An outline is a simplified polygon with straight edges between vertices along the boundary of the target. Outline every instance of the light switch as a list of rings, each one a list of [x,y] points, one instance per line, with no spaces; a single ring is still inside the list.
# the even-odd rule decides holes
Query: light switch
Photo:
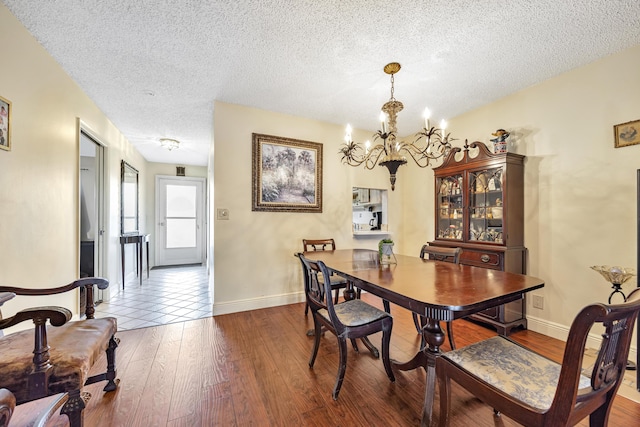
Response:
[[[218,208],[217,211],[217,219],[220,220],[229,220],[229,210],[224,208]]]

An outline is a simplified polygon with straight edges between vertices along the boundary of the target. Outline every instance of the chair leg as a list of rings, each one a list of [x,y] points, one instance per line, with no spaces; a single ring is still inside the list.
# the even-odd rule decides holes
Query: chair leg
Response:
[[[119,379],[116,379],[117,372],[115,366],[115,352],[121,339],[112,336],[109,342],[109,344],[106,350],[107,366],[106,372],[96,375],[90,377],[85,381],[85,385],[87,385],[106,380],[107,382],[103,390],[106,392],[114,391],[119,386]]]
[[[343,381],[346,370],[347,358],[347,346],[346,339],[342,338],[338,338],[339,350],[339,368],[332,396],[334,400],[337,400]]]
[[[60,413],[68,416],[70,427],[83,427],[84,423],[84,416],[83,411],[87,403],[91,396],[91,394],[87,392],[82,392],[79,390],[75,390],[69,393],[69,397],[67,401],[60,410]]]
[[[119,381],[116,377],[117,373],[115,364],[116,348],[118,347],[120,340],[112,336],[110,340],[109,345],[106,351],[107,363],[107,369],[106,378],[108,382],[103,391],[107,392],[114,391],[118,387]]]
[[[359,350],[356,339],[352,339],[354,338],[350,339],[352,346],[355,352],[359,353]]]
[[[452,321],[447,321],[446,324],[447,334],[451,349],[454,350],[456,349],[453,332]]]
[[[392,370],[390,358],[390,342],[392,325],[388,328],[383,328],[382,345],[382,357],[383,365],[388,376],[391,382],[395,382],[395,377]]]
[[[385,312],[390,314],[390,306],[389,301],[383,299],[383,303],[384,309]]]
[[[313,368],[318,351],[320,343],[320,337],[322,332],[322,328],[320,323],[316,319],[314,314],[314,345],[311,356],[309,362],[309,368]]]
[[[421,335],[422,331],[419,320],[418,321],[418,316],[416,313],[412,313],[413,319],[414,324],[417,332]]]
[[[591,413],[589,417],[589,426],[601,426],[603,427],[608,425],[608,419],[611,408],[613,401],[613,397],[611,396],[611,392],[609,392],[608,397],[604,404]]]
[[[361,339],[363,343],[374,357],[377,358],[380,356],[379,351],[371,342],[368,337],[362,337]]]
[[[443,377],[438,374],[437,381],[438,379],[439,393],[440,408],[439,415],[439,427],[448,427],[450,423],[450,408],[451,400],[450,379],[447,377]]]
[[[306,317],[308,314],[309,306],[307,301],[305,304],[305,309],[304,313]]]

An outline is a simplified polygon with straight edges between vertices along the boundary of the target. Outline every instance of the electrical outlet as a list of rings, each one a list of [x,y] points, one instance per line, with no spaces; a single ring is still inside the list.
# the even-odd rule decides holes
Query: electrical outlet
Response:
[[[543,309],[544,305],[544,300],[543,296],[537,295],[533,295],[532,298],[532,302],[533,308],[542,309]]]
[[[227,209],[222,208],[218,208],[216,212],[217,214],[217,219],[220,220],[229,220],[229,210]]]

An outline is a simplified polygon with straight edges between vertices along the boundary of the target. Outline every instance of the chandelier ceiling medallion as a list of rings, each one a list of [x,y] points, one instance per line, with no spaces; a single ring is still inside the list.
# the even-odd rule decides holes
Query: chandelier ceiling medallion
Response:
[[[342,162],[352,166],[359,166],[363,164],[365,168],[371,170],[377,164],[388,168],[390,175],[391,189],[395,190],[396,174],[398,167],[407,163],[406,153],[410,156],[420,168],[428,167],[431,162],[445,155],[450,151],[452,138],[445,133],[446,121],[442,120],[439,129],[429,126],[430,111],[426,108],[424,116],[425,121],[423,130],[417,133],[413,142],[397,141],[396,115],[403,109],[403,104],[394,98],[394,75],[400,70],[401,65],[395,61],[384,66],[384,73],[391,75],[391,97],[382,107],[382,111],[380,115],[381,127],[373,137],[374,142],[382,138],[382,142],[371,147],[370,141],[366,141],[363,148],[361,144],[353,143],[351,134],[352,128],[347,124],[345,142],[339,151],[342,155]]]

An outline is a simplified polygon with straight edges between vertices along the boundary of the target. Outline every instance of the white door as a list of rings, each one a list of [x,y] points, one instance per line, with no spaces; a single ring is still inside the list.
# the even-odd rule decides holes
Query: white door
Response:
[[[156,176],[156,243],[155,260],[157,266],[192,264],[204,263],[205,231],[204,212],[205,202],[205,178],[185,177]]]

